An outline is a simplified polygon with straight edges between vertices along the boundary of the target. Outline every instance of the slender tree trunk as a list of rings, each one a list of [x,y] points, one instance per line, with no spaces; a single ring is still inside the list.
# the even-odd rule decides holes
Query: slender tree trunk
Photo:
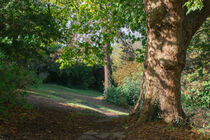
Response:
[[[144,72],[142,78],[141,89],[140,87],[141,91],[140,89],[140,95],[134,108],[134,109],[133,113],[137,113],[138,111],[139,105],[140,107],[140,102],[142,101],[144,90],[145,77],[144,73],[145,74]]]
[[[181,84],[180,86],[181,73],[185,65],[186,50],[189,43],[194,33],[191,28],[186,26],[191,24],[184,21],[185,17],[186,19],[185,10],[183,7],[185,0],[144,0],[145,9],[147,16],[147,50],[145,66],[145,94],[144,103],[141,112],[139,120],[140,122],[150,120],[156,115],[157,110],[161,118],[162,118],[167,122],[172,122],[175,120],[179,120],[185,117],[181,104]],[[198,29],[202,22],[196,25],[196,29]]]
[[[104,67],[104,90],[107,91],[107,90],[110,86],[111,85],[110,81],[111,71],[111,61],[109,53],[107,49],[108,45],[109,44],[105,44],[104,47],[105,53],[105,57],[104,62],[106,63]]]

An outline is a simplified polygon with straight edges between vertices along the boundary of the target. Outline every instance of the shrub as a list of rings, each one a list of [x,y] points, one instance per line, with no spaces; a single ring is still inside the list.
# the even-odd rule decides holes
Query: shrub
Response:
[[[0,63],[0,74],[1,72],[0,81],[0,115],[6,116],[12,113],[8,111],[10,110],[9,109],[17,105],[20,105],[25,106],[26,104],[24,97],[27,94],[23,91],[19,89],[25,89],[29,84],[34,84],[38,82],[37,78],[35,77],[34,73],[30,73],[24,69],[20,67],[14,63],[10,64],[4,63],[2,60]]]
[[[120,99],[122,98],[120,98],[122,94],[121,93],[120,88],[112,86],[106,91],[105,90],[104,97],[105,95],[105,100],[110,103],[116,105],[120,105],[121,100]]]
[[[122,86],[116,87],[113,86],[108,89],[105,94],[105,100],[110,103],[117,105],[130,106],[134,106],[136,103],[138,99],[140,92],[140,85],[142,77],[143,76],[139,73],[136,73],[132,76],[134,77],[126,77],[124,80],[124,84],[123,82]]]
[[[126,78],[122,86],[121,87],[121,91],[125,99],[126,103],[127,104],[133,106],[135,105],[138,99],[140,92],[140,91],[141,75],[138,73],[137,73],[132,77],[126,77]]]
[[[182,95],[182,99],[185,106],[188,107],[197,107],[206,108],[210,108],[210,85],[210,81],[202,78],[194,72],[194,73],[186,75],[184,78],[185,84],[182,86],[184,86],[183,90],[184,94]]]

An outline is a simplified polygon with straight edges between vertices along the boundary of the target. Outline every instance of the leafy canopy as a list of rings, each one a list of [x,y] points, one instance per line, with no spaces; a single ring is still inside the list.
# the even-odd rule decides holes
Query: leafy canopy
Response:
[[[113,44],[118,36],[122,28],[127,28],[133,31],[137,31],[141,32],[144,36],[146,35],[145,26],[145,15],[142,4],[142,0],[133,0],[129,1],[115,0],[114,1],[102,0],[97,1],[95,0],[67,0],[69,1],[60,2],[60,6],[61,5],[69,7],[69,21],[68,26],[70,34],[63,53],[59,62],[65,65],[69,65],[79,60],[83,61],[87,63],[97,63],[95,62],[103,63],[104,57],[104,44],[108,45],[108,51],[110,52],[112,51],[111,44]],[[135,39],[130,33],[128,37]]]

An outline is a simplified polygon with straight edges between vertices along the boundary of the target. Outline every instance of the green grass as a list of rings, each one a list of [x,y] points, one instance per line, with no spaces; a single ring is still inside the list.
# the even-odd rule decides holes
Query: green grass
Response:
[[[41,91],[37,89],[38,90],[34,89],[31,89],[26,91],[29,93],[30,93],[40,96],[44,97],[58,101],[63,102],[67,102],[68,100],[62,97],[56,96],[58,95],[55,95],[59,93],[53,94],[49,92],[43,91]]]
[[[98,97],[102,96],[102,93],[96,91],[90,90],[71,89],[69,88],[57,85],[49,84],[44,84],[36,88],[33,87],[28,90],[28,92],[33,94],[51,99],[61,102],[68,105],[71,105],[85,109],[98,112],[106,111],[115,113],[121,115],[128,115],[128,113],[121,112],[117,110],[114,110],[110,108],[94,103],[91,103],[84,100],[72,97],[70,93],[76,94],[83,95],[91,97]]]
[[[66,93],[70,92],[71,93],[78,94],[86,96],[94,97],[98,97],[103,95],[103,93],[97,91],[91,90],[90,90],[74,89],[65,87],[63,86],[52,84],[43,84],[41,85],[37,88],[31,87],[31,89],[42,92],[50,92],[54,94],[56,94],[56,92],[62,93]]]

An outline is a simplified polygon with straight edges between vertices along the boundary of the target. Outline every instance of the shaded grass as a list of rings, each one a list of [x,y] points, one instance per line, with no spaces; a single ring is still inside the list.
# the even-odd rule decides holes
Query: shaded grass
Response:
[[[62,93],[63,92],[68,92],[76,94],[78,94],[91,97],[98,97],[103,95],[103,93],[93,90],[88,90],[76,89],[68,88],[63,86],[52,84],[43,84],[41,85],[37,88],[31,87],[31,89],[35,89],[37,91],[44,92],[48,91],[46,92],[50,92],[56,94],[56,92]]]

